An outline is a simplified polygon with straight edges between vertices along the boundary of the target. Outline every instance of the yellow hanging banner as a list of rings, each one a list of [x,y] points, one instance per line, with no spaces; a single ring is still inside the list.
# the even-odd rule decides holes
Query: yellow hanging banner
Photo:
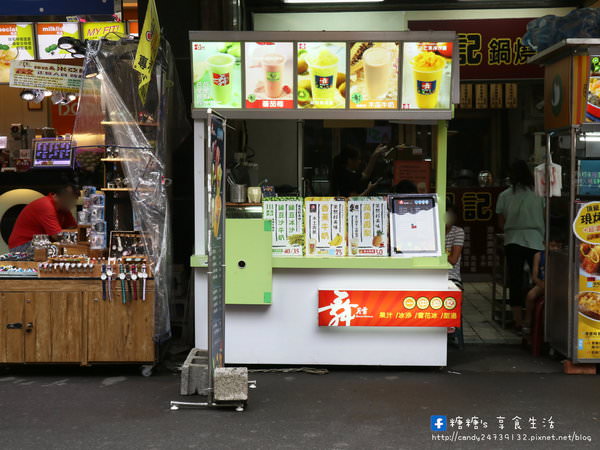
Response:
[[[156,6],[154,0],[149,0],[140,39],[133,66],[135,70],[140,73],[140,82],[138,86],[138,92],[143,105],[145,103],[152,72],[154,65],[160,42],[160,26]]]

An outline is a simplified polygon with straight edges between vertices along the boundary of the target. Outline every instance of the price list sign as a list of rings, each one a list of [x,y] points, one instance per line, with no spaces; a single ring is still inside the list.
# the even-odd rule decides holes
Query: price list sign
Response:
[[[50,140],[42,140],[34,142],[34,160],[33,167],[44,168],[67,168],[72,166],[72,144],[70,140],[58,140],[52,139]]]

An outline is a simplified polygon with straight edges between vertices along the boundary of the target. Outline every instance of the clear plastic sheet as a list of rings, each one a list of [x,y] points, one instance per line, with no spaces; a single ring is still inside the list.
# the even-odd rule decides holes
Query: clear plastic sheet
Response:
[[[156,292],[155,321],[155,340],[160,343],[170,337],[169,297],[172,291],[171,280],[171,247],[169,201],[167,170],[170,154],[183,140],[191,130],[185,111],[183,97],[179,84],[173,55],[167,42],[163,40],[158,53],[145,104],[141,103],[138,93],[139,74],[132,67],[138,44],[137,40],[123,39],[119,41],[88,41],[86,58],[84,62],[84,77],[73,135],[77,153],[104,151],[109,147],[113,152],[117,150],[122,163],[125,176],[129,181],[131,203],[136,224],[142,232],[145,244],[154,272]]]

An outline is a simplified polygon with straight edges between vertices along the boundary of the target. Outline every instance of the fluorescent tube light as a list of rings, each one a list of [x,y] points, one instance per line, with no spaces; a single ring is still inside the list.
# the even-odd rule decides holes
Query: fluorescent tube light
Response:
[[[283,0],[284,3],[291,4],[317,4],[338,3],[380,3],[385,0]]]

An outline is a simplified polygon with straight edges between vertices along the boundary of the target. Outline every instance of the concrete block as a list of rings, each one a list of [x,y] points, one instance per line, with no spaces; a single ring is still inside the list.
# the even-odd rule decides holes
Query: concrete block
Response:
[[[195,394],[207,395],[208,383],[208,358],[207,351],[194,348],[189,353],[181,369],[180,395],[193,395]]]
[[[228,367],[226,368],[216,368],[214,375],[214,401],[246,401],[248,398],[248,369],[244,367]]]

